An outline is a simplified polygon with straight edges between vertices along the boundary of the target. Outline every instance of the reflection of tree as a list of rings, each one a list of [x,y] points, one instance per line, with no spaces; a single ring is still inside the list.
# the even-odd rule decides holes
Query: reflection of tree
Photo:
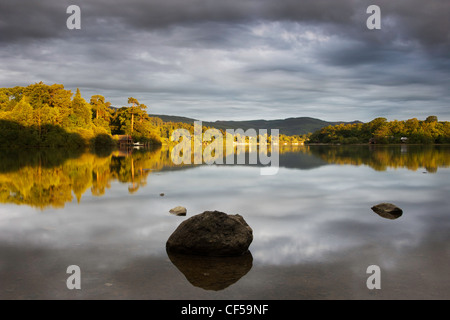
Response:
[[[128,189],[130,193],[134,193],[138,190],[140,186],[145,186],[147,177],[150,171],[148,170],[144,170],[146,165],[150,165],[152,164],[147,162],[146,156],[150,156],[150,153],[133,153],[128,157],[122,157],[112,156],[111,161],[111,171],[110,173],[112,178],[119,181],[123,183],[130,183]]]
[[[128,185],[128,193],[134,193],[147,184],[150,172],[171,169],[179,169],[190,165],[174,165],[171,158],[171,149],[153,149],[135,150],[131,153],[122,153],[118,151],[101,156],[91,153],[70,152],[66,150],[54,150],[48,149],[32,152],[28,150],[24,151],[12,150],[0,153],[0,203],[23,204],[42,209],[51,206],[57,208],[64,207],[65,203],[72,201],[75,195],[77,201],[81,201],[82,196],[90,189],[92,196],[102,196],[114,181]],[[430,173],[437,171],[439,167],[450,167],[450,148],[446,146],[386,146],[314,146],[280,147],[280,165],[295,168],[312,168],[325,163],[340,164],[366,165],[380,171],[390,168],[406,168],[413,171],[423,167]],[[234,150],[235,157],[241,152],[248,153],[249,147],[244,145],[241,151],[237,146]],[[229,155],[225,151],[223,156]]]
[[[313,154],[321,158],[329,163],[338,164],[367,165],[378,171],[383,171],[389,168],[406,168],[414,171],[424,167],[430,174],[436,172],[439,167],[450,167],[450,148],[447,146],[407,146],[393,146],[389,147],[377,146],[311,146],[310,149]]]
[[[115,152],[106,156],[100,156],[90,153],[85,153],[72,158],[64,158],[59,151],[53,151],[47,150],[45,154],[31,152],[11,153],[12,156],[17,156],[16,161],[10,157],[6,158],[0,157],[0,203],[24,204],[43,209],[50,206],[57,208],[64,207],[65,203],[72,201],[74,195],[79,203],[84,193],[89,189],[94,196],[101,196],[105,194],[106,189],[110,188],[112,180],[129,185],[129,193],[135,193],[141,186],[145,186],[150,172],[173,166],[167,152],[157,149],[152,150],[135,151],[129,155],[124,156],[119,152]],[[23,165],[17,165],[18,161]]]
[[[108,164],[108,158],[99,158],[92,154],[87,153],[76,159],[68,159],[62,164],[52,167],[43,167],[42,161],[35,165],[30,165],[24,166],[15,171],[6,173],[0,174],[0,202],[5,203],[9,203],[24,204],[43,209],[48,206],[59,207],[63,207],[66,202],[71,201],[74,194],[79,202],[86,189],[93,185],[93,178],[92,171],[101,170],[101,167]]]

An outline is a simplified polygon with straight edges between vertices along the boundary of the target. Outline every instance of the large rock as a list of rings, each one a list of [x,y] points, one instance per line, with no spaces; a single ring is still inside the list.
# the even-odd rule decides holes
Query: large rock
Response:
[[[217,211],[205,211],[182,222],[169,238],[166,244],[166,248],[168,252],[209,256],[236,256],[246,253],[253,239],[252,229],[250,227],[240,215],[229,215],[225,213]]]
[[[376,205],[371,208],[373,211],[379,215],[384,218],[391,219],[396,219],[400,217],[403,213],[402,209],[401,209],[393,204],[389,203],[381,203],[377,205]]]

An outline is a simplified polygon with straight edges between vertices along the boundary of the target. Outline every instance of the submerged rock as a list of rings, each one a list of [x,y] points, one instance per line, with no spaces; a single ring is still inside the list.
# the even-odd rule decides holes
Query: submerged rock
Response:
[[[396,219],[400,217],[403,213],[402,209],[401,209],[393,204],[389,203],[383,203],[376,205],[371,208],[373,211],[379,215],[384,218],[391,219]]]
[[[225,213],[217,211],[206,211],[190,218],[182,222],[169,238],[166,244],[167,252],[211,256],[238,256],[248,252],[248,248],[253,240],[252,230],[241,215],[229,215]]]
[[[169,211],[169,212],[178,216],[185,216],[187,212],[187,209],[186,208],[181,206],[178,206],[174,208]]]

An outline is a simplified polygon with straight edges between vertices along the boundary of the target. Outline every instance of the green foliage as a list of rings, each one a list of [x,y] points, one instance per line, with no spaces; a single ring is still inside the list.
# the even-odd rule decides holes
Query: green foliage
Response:
[[[105,98],[100,95],[95,95],[91,97],[90,104],[92,106],[93,116],[93,123],[96,127],[100,127],[106,130],[107,133],[111,133],[110,124],[111,119],[112,115],[112,112],[110,108],[111,104],[110,102],[105,102]]]
[[[150,119],[145,111],[147,107],[134,98],[127,100],[133,106],[114,110],[101,94],[92,96],[89,103],[82,97],[79,88],[72,99],[72,91],[66,90],[62,84],[47,85],[40,82],[24,87],[0,88],[0,146],[37,147],[56,147],[77,148],[89,146],[100,148],[103,144],[109,148],[113,143],[112,134],[131,134],[136,141],[144,143],[161,144],[160,130]]]
[[[160,147],[143,150],[137,150],[125,157],[118,152],[103,148],[105,143],[109,140],[108,135],[95,138],[101,145],[101,149],[88,152],[63,148],[56,149],[52,148],[24,150],[19,148],[11,150],[7,153],[0,153],[0,203],[21,204],[43,209],[51,206],[56,208],[64,207],[65,203],[72,201],[75,196],[79,202],[85,193],[91,191],[93,196],[102,196],[115,180],[128,185],[129,193],[136,192],[140,187],[145,185],[151,172],[174,166],[167,152],[162,152]]]
[[[425,121],[425,122],[430,123],[438,122],[438,120],[437,116],[428,116]]]
[[[364,144],[368,143],[385,144],[403,143],[416,144],[421,144],[450,143],[450,121],[438,122],[436,116],[429,116],[424,122],[414,118],[403,121],[396,120],[387,122],[386,118],[377,118],[368,123],[343,124],[332,126],[328,126],[313,133],[309,138],[309,143],[346,144]]]
[[[20,102],[16,104],[11,113],[11,120],[12,120],[19,124],[24,126],[28,126],[33,124],[33,119],[34,113],[33,109],[24,96],[20,101]]]
[[[41,82],[24,87],[0,88],[0,146],[55,147],[77,148],[89,146],[99,148],[104,144],[109,148],[113,140],[112,135],[131,135],[134,142],[159,145],[171,143],[170,138],[176,129],[187,129],[192,135],[194,130],[193,121],[180,121],[179,117],[163,120],[157,117],[149,117],[146,105],[142,104],[135,98],[129,97],[127,102],[130,106],[115,108],[101,95],[93,95],[88,104],[77,88],[75,96],[61,84],[47,85]],[[404,121],[389,121],[385,118],[377,118],[368,123],[355,122],[326,125],[330,123],[310,118],[295,118],[269,121],[261,120],[238,122],[229,121],[203,122],[203,132],[211,127],[219,129],[225,136],[225,129],[247,128],[262,129],[280,129],[279,144],[302,144],[306,141],[311,143],[353,144],[373,142],[383,144],[404,142],[401,137],[406,137],[408,143],[430,144],[435,143],[450,143],[450,122],[439,122],[436,116],[430,116],[423,122],[415,118]],[[312,134],[300,133],[292,128],[301,126],[303,131],[308,124],[313,128],[323,127]]]
[[[92,126],[92,113],[91,109],[85,100],[81,96],[79,89],[78,88],[76,94],[72,102],[71,106],[72,110],[72,113],[70,117],[72,124],[74,128],[79,128],[90,129]]]

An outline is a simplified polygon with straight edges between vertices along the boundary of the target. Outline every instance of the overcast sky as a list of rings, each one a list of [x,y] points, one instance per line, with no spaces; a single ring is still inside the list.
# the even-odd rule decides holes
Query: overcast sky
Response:
[[[429,115],[437,115],[440,120],[450,120],[450,0],[385,0],[381,1],[345,0],[79,0],[0,0],[0,87],[24,86],[41,81],[47,84],[60,83],[74,92],[78,87],[86,101],[94,94],[104,95],[115,106],[127,106],[127,98],[132,96],[147,105],[150,113],[186,116],[204,120],[278,119],[290,117],[308,116],[330,121],[353,120],[369,121],[376,117],[403,120],[415,117],[423,120]],[[376,3],[381,9],[381,30],[370,30],[366,27],[367,7]],[[66,25],[68,5],[78,5],[81,9],[81,30],[69,30]]]

